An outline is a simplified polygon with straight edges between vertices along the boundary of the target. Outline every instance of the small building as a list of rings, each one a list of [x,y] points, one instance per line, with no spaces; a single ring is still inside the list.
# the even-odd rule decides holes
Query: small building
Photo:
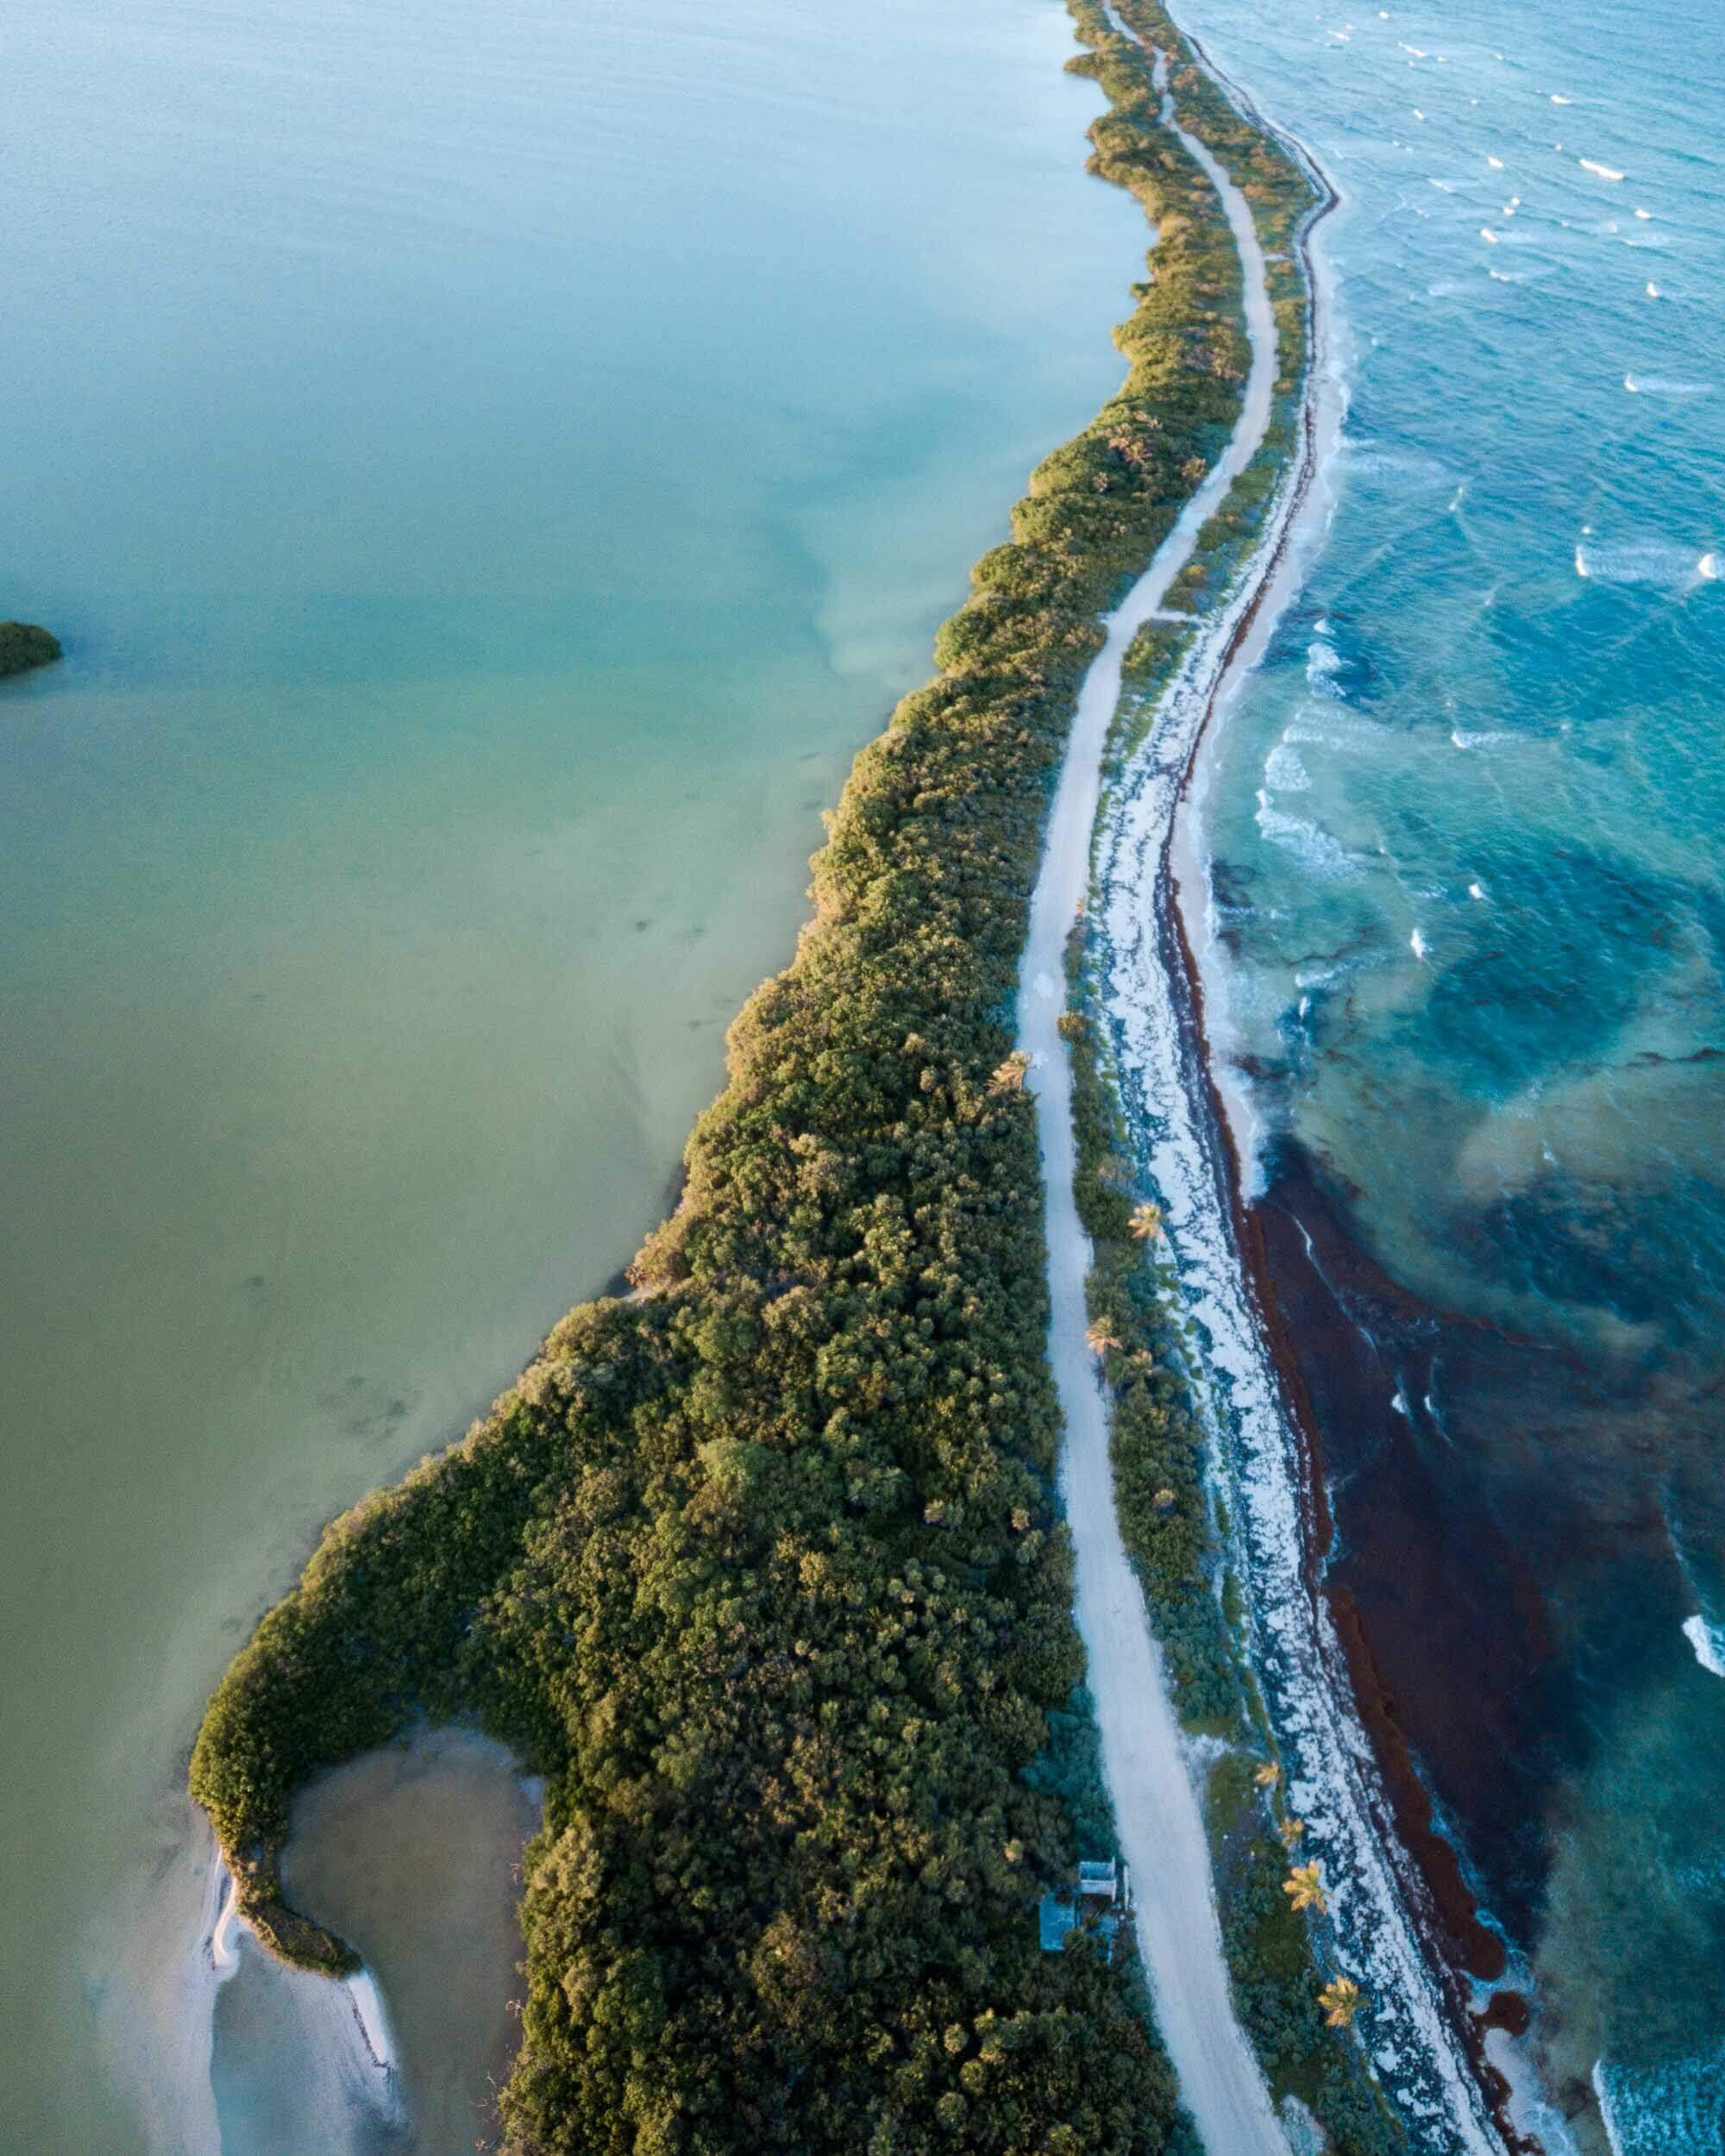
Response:
[[[1112,1962],[1115,1941],[1126,1913],[1131,1907],[1129,1868],[1112,1860],[1081,1860],[1076,1871],[1076,1890],[1068,1898],[1054,1892],[1041,1898],[1038,1913],[1039,1943],[1044,1952],[1061,1952],[1073,1931],[1093,1931],[1102,1939],[1106,1958]]]
[[[1105,1861],[1082,1860],[1077,1866],[1077,1891],[1082,1896],[1095,1897],[1111,1903],[1115,1900],[1119,1889],[1116,1859]]]
[[[1039,1941],[1044,1952],[1057,1952],[1063,1950],[1067,1936],[1080,1926],[1075,1902],[1059,1900],[1052,1895],[1044,1896],[1038,1905]]]

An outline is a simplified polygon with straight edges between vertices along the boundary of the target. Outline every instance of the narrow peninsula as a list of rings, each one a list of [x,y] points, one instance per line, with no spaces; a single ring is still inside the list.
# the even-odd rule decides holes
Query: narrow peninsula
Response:
[[[319,1773],[427,1722],[476,1724],[546,1780],[545,1820],[524,1865],[528,2001],[497,2129],[511,2156],[907,2156],[923,2151],[1135,2156],[1193,2148],[1183,2096],[1215,2156],[1280,2151],[1291,2100],[1344,2156],[1383,2156],[1403,2145],[1356,2028],[1347,1985],[1307,1929],[1324,1889],[1214,1912],[1207,1828],[1188,1782],[1176,1715],[1226,1736],[1239,1806],[1217,1851],[1225,1871],[1288,1828],[1270,1738],[1230,1637],[1213,1484],[1153,1203],[1134,1192],[1075,917],[1086,899],[1099,781],[1117,774],[1132,724],[1262,547],[1301,455],[1311,311],[1298,239],[1327,197],[1309,170],[1232,103],[1155,0],[1070,0],[1085,53],[1071,64],[1106,93],[1090,168],[1141,204],[1155,243],[1118,341],[1127,379],[1088,427],[1044,461],[934,648],[938,672],[857,758],[813,868],[813,913],[787,968],[758,989],[729,1033],[727,1086],[690,1138],[682,1201],[630,1267],[631,1294],[579,1307],[467,1438],[331,1525],[295,1589],[264,1617],[209,1705],[190,1775],[232,1876],[235,1912],[284,1960],[337,1976],[358,1966],[349,1946],[283,1897],[279,1865],[294,1795]],[[1137,1927],[1063,1921],[1079,1866],[1124,1852],[1136,1877]],[[1096,1567],[1138,1594],[1136,1656],[1155,1696],[1120,1693]],[[1135,1711],[1153,1724],[1159,1783],[1140,1787],[1122,1744]]]

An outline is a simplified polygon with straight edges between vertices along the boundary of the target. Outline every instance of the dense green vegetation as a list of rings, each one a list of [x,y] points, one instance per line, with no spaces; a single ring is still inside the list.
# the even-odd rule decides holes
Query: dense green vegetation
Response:
[[[0,621],[0,677],[33,669],[57,661],[63,655],[60,642],[49,631],[34,624],[16,621]]]
[[[265,1618],[211,1702],[191,1770],[258,1933],[289,1959],[337,1971],[351,1959],[342,1943],[281,1902],[277,1864],[293,1793],[313,1774],[426,1718],[473,1716],[548,1777],[547,1822],[528,1853],[524,1912],[529,1987],[520,2053],[500,2107],[516,2152],[974,2151],[1143,2156],[1170,2144],[1172,2086],[1125,1968],[1037,1949],[1033,1902],[1076,1853],[1064,1707],[1082,1670],[1051,1483],[1057,1415],[1047,1371],[1038,1157],[1009,1033],[1011,1000],[1050,787],[1101,613],[1147,560],[1226,436],[1245,369],[1235,259],[1213,191],[1161,125],[1146,60],[1076,2],[1109,110],[1095,128],[1093,170],[1132,191],[1160,228],[1154,273],[1118,336],[1129,378],[1091,426],[1044,463],[936,648],[940,671],[858,759],[814,869],[815,913],[790,968],[756,993],[731,1032],[728,1087],[691,1138],[683,1203],[636,1261],[634,1295],[578,1308],[467,1440],[332,1526],[294,1592]]]

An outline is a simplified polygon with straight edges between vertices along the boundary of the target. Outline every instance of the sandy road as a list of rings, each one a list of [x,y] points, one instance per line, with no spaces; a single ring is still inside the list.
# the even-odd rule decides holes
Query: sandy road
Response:
[[[1051,1358],[1066,1426],[1061,1477],[1076,1560],[1076,1606],[1122,1854],[1132,1871],[1138,1943],[1183,2100],[1211,2156],[1288,2156],[1288,2146],[1258,2065],[1233,2012],[1202,1818],[1144,1600],[1120,1538],[1109,1461],[1107,1410],[1086,1339],[1084,1282],[1091,1252],[1076,1212],[1070,1070],[1056,1022],[1065,1004],[1063,956],[1066,938],[1086,894],[1103,751],[1120,690],[1123,655],[1143,622],[1165,606],[1172,580],[1191,557],[1200,530],[1262,443],[1270,420],[1277,357],[1264,260],[1247,203],[1207,148],[1178,128],[1174,130],[1219,190],[1241,259],[1251,365],[1241,413],[1227,448],[1107,625],[1107,641],[1084,679],[1051,812],[1021,971],[1017,1009],[1019,1044],[1028,1053],[1046,1186]],[[1164,119],[1172,127],[1172,104],[1164,93]]]

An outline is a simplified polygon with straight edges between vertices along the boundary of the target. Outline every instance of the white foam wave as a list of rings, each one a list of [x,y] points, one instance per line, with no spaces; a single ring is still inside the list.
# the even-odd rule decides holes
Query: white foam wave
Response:
[[[1603,2124],[1614,2156],[1716,2156],[1725,2145],[1725,2045],[1711,2053],[1664,2060],[1657,2065],[1632,2066],[1602,2058],[1595,2062],[1590,2078]]]
[[[1582,578],[1612,584],[1659,586],[1674,590],[1700,580],[1709,580],[1718,571],[1708,571],[1702,564],[1716,557],[1705,554],[1699,558],[1690,549],[1662,539],[1650,538],[1607,544],[1578,543],[1575,552],[1576,573]]]
[[[1662,396],[1678,398],[1690,398],[1711,394],[1714,386],[1711,383],[1689,381],[1627,373],[1624,378],[1624,388],[1631,393]]]
[[[1581,168],[1610,183],[1621,183],[1627,177],[1622,171],[1613,168],[1597,160],[1581,157],[1577,160]]]
[[[1260,790],[1255,821],[1263,837],[1294,856],[1310,873],[1329,881],[1347,881],[1358,880],[1360,868],[1346,847],[1311,819],[1289,815],[1272,806],[1268,793]]]
[[[1456,749],[1466,751],[1497,743],[1513,741],[1515,737],[1513,733],[1502,730],[1470,731],[1458,727],[1452,730],[1450,737]]]
[[[1283,738],[1291,743],[1358,752],[1371,752],[1387,744],[1398,744],[1401,737],[1396,729],[1358,716],[1341,699],[1313,701],[1285,727]]]
[[[1681,1627],[1701,1667],[1718,1677],[1725,1678],[1725,1628],[1711,1625],[1704,1616],[1697,1613],[1686,1620]]]
[[[1402,479],[1416,486],[1433,486],[1448,483],[1453,476],[1451,468],[1433,455],[1414,449],[1379,448],[1369,439],[1347,445],[1349,467],[1354,473],[1373,477]],[[1328,671],[1335,671],[1341,663],[1337,656]]]
[[[1416,926],[1410,935],[1409,943],[1410,948],[1416,960],[1424,962],[1429,955],[1429,948],[1420,928]]]
[[[1494,246],[1500,244],[1500,236],[1489,227],[1481,227],[1479,237],[1488,244]]]
[[[1513,2040],[1499,2028],[1487,2031],[1484,2046],[1489,2063],[1502,2075],[1509,2090],[1505,2108],[1512,2130],[1521,2136],[1524,2146],[1545,2151],[1545,2156],[1583,2156],[1565,2119],[1547,2097],[1525,2040]]]
[[[1702,555],[1697,565],[1696,574],[1703,581],[1716,581],[1725,579],[1725,566],[1717,552],[1709,551]]]
[[[1346,694],[1339,680],[1342,664],[1339,655],[1333,645],[1318,636],[1308,645],[1305,673],[1308,686],[1312,694],[1327,703],[1346,703]]]
[[[1505,169],[1504,161],[1501,159],[1493,154],[1488,154],[1486,157],[1486,162],[1490,168],[1500,171]]]
[[[1312,780],[1295,748],[1284,739],[1273,748],[1265,761],[1264,774],[1267,788],[1278,792],[1300,792],[1310,789]]]

